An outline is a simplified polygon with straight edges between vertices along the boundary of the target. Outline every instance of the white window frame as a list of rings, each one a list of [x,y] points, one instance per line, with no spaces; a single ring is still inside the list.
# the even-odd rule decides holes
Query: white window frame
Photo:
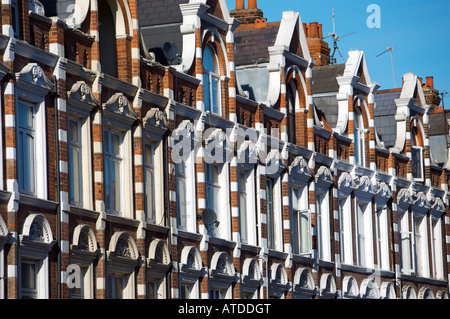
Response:
[[[124,214],[124,176],[123,172],[124,150],[123,152],[124,137],[122,133],[109,129],[105,129],[103,134],[104,138],[104,152],[105,170],[104,168],[105,176],[105,204],[106,212],[112,214],[123,216]],[[115,207],[114,200],[112,194],[112,188],[111,173],[114,169],[113,163],[119,162],[119,171],[120,185],[116,186],[118,194],[119,200],[119,207]],[[112,143],[112,135],[118,136],[119,140],[119,154],[115,154],[111,151],[113,146]],[[107,200],[106,194],[110,195]]]
[[[134,286],[132,282],[134,281],[134,274],[119,272],[116,271],[108,273],[107,282],[108,287],[107,291],[107,295],[108,299],[134,299]],[[116,279],[122,280],[122,297],[118,298],[116,295]]]
[[[267,236],[267,247],[272,250],[283,251],[283,237],[281,205],[281,179],[278,177],[274,178],[270,178],[266,177],[266,212]],[[272,188],[272,208],[271,217],[267,210],[268,208],[267,202],[269,197],[267,193],[267,180],[271,180],[270,181]],[[273,234],[272,237],[274,238],[270,238],[269,233],[269,228],[272,229]]]
[[[155,223],[156,217],[156,189],[155,166],[155,147],[153,143],[146,142],[144,145],[144,178],[145,208],[145,212],[146,220],[150,222]],[[150,157],[151,155],[150,162],[147,156],[147,147],[151,148],[150,149]],[[151,180],[149,182],[147,174],[149,172],[151,176]],[[151,203],[149,203],[149,195],[151,198]],[[150,190],[151,194],[147,194]]]
[[[238,165],[238,182],[239,214],[240,236],[241,242],[251,245],[257,245],[256,222],[255,191],[255,170],[244,165]],[[241,213],[242,206],[245,210],[245,223],[243,223],[243,217]],[[243,174],[245,180],[243,184],[241,184],[241,178]],[[241,200],[244,195],[245,199],[243,204]],[[243,233],[245,233],[245,240],[243,237]],[[244,189],[241,189],[243,185]]]
[[[309,208],[309,191],[307,186],[292,185],[291,189],[292,207],[293,226],[294,253],[304,256],[311,256],[312,252],[312,240],[311,217],[311,211]],[[301,249],[302,245],[301,242],[303,237],[305,237],[301,234],[302,226],[301,228],[300,216],[302,215],[306,216],[307,224],[307,235],[306,233],[307,242],[306,244],[308,248],[305,250]]]
[[[372,218],[372,204],[370,201],[368,202],[361,201],[356,197],[355,206],[356,241],[357,259],[357,264],[362,267],[373,268],[374,264],[373,237]],[[360,242],[361,238],[365,239],[363,243]],[[360,210],[361,214],[358,213]]]
[[[354,127],[354,132],[353,139],[354,137],[355,159],[355,164],[360,166],[365,167],[365,134],[364,136],[365,131],[361,108],[363,106],[360,98],[356,98],[355,101],[358,105],[354,105],[354,113],[353,111],[354,117],[353,121]]]
[[[195,170],[193,161],[194,153],[190,152],[188,157],[186,161],[182,161],[176,165],[184,165],[184,176],[179,176],[176,169],[175,175],[176,175],[176,188],[177,216],[177,224],[179,229],[190,232],[194,233],[197,229],[195,214],[196,207],[196,203]],[[184,202],[185,206],[183,210],[181,210],[179,205],[181,202],[180,198],[179,183],[179,179],[183,180],[185,187]],[[184,215],[182,220],[181,217],[182,215]],[[189,189],[191,191],[186,191]],[[181,221],[184,219],[184,222]]]
[[[411,150],[412,172],[414,180],[414,181],[423,182],[424,180],[424,167],[423,154],[424,148],[419,146],[411,145]],[[414,176],[415,171],[413,166],[415,155],[414,157],[414,153],[418,154],[419,158],[418,160],[419,164],[420,176]]]
[[[376,230],[377,248],[377,252],[378,268],[385,270],[389,270],[390,266],[389,253],[389,245],[388,222],[388,213],[386,204],[381,206],[377,206],[375,220],[376,218]]]
[[[36,106],[32,103],[27,102],[20,99],[17,108],[17,112],[21,112],[21,108],[22,106],[26,107],[31,114],[31,126],[20,124],[19,115],[17,117],[17,153],[18,178],[19,190],[23,193],[30,195],[36,195],[39,188],[37,184],[37,172],[36,168],[38,168],[37,164],[38,158],[36,153],[37,151],[36,147],[37,141],[37,113]],[[31,161],[30,166],[31,170],[26,173],[23,156],[25,157],[26,146],[23,142],[21,146],[21,135],[23,136],[22,140],[25,141],[25,136],[31,136],[32,140],[32,144],[29,151],[33,154],[27,154],[28,160]],[[26,189],[24,184],[27,179],[30,189]]]
[[[27,102],[34,105],[35,117],[35,143],[34,147],[35,151],[35,168],[40,168],[35,170],[35,191],[33,196],[43,199],[48,199],[48,186],[47,134],[47,130],[45,98],[48,93],[53,87],[53,83],[46,77],[42,68],[35,63],[29,63],[18,73],[16,73],[15,91],[16,93],[15,101],[17,106],[22,102]],[[18,117],[16,113],[15,119],[10,117],[7,119],[18,124]],[[7,155],[10,150],[7,149]],[[18,129],[15,133],[18,134]],[[14,155],[18,157],[19,154]]]
[[[352,202],[351,195],[348,195],[343,197],[339,196],[338,199],[339,214],[340,228],[340,255],[342,263],[352,265],[354,264],[353,255],[352,222],[353,218],[352,214],[351,203]]]
[[[329,190],[325,189],[317,188],[315,196],[315,204],[317,223],[318,256],[320,260],[331,261],[331,242],[330,244],[331,236],[330,231],[329,196]]]
[[[442,232],[442,218],[431,213],[430,218],[430,228],[431,226],[430,233],[431,237],[432,257],[433,274],[433,278],[440,280],[444,280],[444,265],[443,252],[442,237],[443,239]]]
[[[427,232],[428,228],[426,215],[421,214],[413,211],[413,238],[414,264],[414,268],[416,275],[423,277],[429,277],[429,265],[428,242],[428,236]]]
[[[222,86],[220,74],[218,72],[219,68],[219,64],[216,50],[209,44],[207,44],[203,52],[210,50],[214,65],[215,69],[214,71],[208,70],[203,66],[203,79],[204,95],[204,99],[209,98],[209,109],[207,109],[207,105],[208,104],[204,103],[204,111],[219,115],[223,114],[222,113],[222,95],[221,88]],[[213,104],[214,98],[212,93],[213,83],[213,78],[217,83],[218,88],[217,91],[217,96],[214,96],[217,100],[217,109],[218,107],[217,113],[214,109],[214,102]],[[207,96],[205,88],[207,85],[209,94]],[[208,83],[205,83],[205,78],[208,78]]]
[[[69,198],[70,204],[77,206],[83,206],[83,153],[83,149],[82,125],[80,120],[69,116],[68,135],[68,142],[69,170]],[[73,172],[72,163],[71,150],[73,149],[78,152],[78,176],[73,176],[73,178],[78,180],[78,192],[79,196],[78,201],[72,198],[72,188],[71,173]],[[76,123],[77,127],[78,142],[73,142],[71,136],[72,138],[72,131],[70,130],[71,126],[70,122]]]
[[[409,274],[413,274],[413,266],[412,243],[412,234],[409,227],[410,223],[409,219],[410,215],[409,210],[399,210],[398,213],[399,238],[400,243],[401,261],[401,269],[402,273]],[[406,245],[402,242],[405,241]]]
[[[212,233],[213,237],[220,238],[227,240],[231,240],[230,210],[229,193],[228,184],[229,186],[229,175],[227,163],[205,163],[205,196],[206,208],[215,209],[211,205],[209,193],[215,190],[218,192],[218,200],[217,205],[218,211],[215,211],[219,223],[217,227],[213,224],[214,229]],[[211,170],[214,165],[218,168],[218,180],[216,184],[211,178]]]
[[[73,120],[78,121],[80,125],[81,163],[81,173],[80,178],[81,196],[79,206],[89,210],[94,210],[93,189],[92,181],[93,171],[92,162],[93,154],[92,145],[96,146],[96,142],[92,143],[91,115],[90,115],[92,110],[98,103],[92,95],[90,88],[86,83],[81,81],[76,83],[68,93],[67,105],[68,121]],[[68,130],[68,140],[70,140],[70,133]],[[77,204],[71,203],[72,205],[77,206]]]

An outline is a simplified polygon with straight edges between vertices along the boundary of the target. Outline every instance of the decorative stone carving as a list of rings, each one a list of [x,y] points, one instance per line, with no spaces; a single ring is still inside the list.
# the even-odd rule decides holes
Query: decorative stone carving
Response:
[[[316,174],[316,182],[322,182],[330,184],[334,183],[333,182],[333,178],[331,172],[329,168],[325,166],[321,166],[318,170]]]
[[[356,187],[356,184],[352,176],[347,172],[343,172],[339,178],[338,183],[339,188],[344,187],[348,188],[352,188],[352,189]]]
[[[68,97],[79,101],[94,105],[98,105],[98,101],[94,96],[89,86],[86,82],[82,81],[78,81],[72,86],[70,91],[68,93]]]
[[[149,124],[155,126],[166,129],[168,128],[167,116],[165,112],[157,108],[151,108],[147,113],[143,120],[144,124]]]
[[[223,252],[218,252],[213,255],[213,256],[211,260],[211,268],[216,275],[220,274],[222,275],[233,276],[235,275],[235,269],[230,257],[227,253]]]
[[[109,249],[110,255],[118,257],[123,257],[132,259],[136,260],[139,256],[136,243],[129,233],[125,232],[117,232],[113,234],[111,239]]]
[[[33,12],[39,15],[44,16],[45,16],[45,10],[43,4],[37,0],[29,0],[29,12]]]
[[[36,63],[28,63],[20,72],[16,73],[16,79],[18,87],[23,86],[27,90],[29,90],[36,94],[40,95],[44,95],[50,90],[54,87],[53,83],[46,77],[42,68]]]
[[[129,103],[127,98],[126,97],[123,93],[119,92],[110,97],[110,99],[105,103],[104,107],[105,109],[118,114],[129,118],[136,119],[138,118],[138,115],[134,110]]]

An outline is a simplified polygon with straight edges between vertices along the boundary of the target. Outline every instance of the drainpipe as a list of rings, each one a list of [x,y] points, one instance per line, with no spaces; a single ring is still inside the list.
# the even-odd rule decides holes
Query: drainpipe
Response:
[[[169,176],[171,172],[169,171],[168,150],[168,139],[170,134],[169,127],[165,133],[164,132],[163,139],[163,147],[164,157],[163,161],[164,165],[163,170],[164,174],[165,206],[164,211],[168,228],[168,243],[169,255],[172,261],[172,254],[171,235],[170,212],[169,213],[170,205],[170,201],[169,194],[170,196],[169,185]],[[167,299],[171,299],[171,272],[172,268],[171,266],[167,273],[166,292],[167,290]],[[168,105],[170,105],[170,99],[168,99]]]
[[[57,212],[57,243],[58,247],[57,258],[57,299],[61,299],[61,220],[60,222],[61,216],[60,209],[61,211],[60,194],[60,181],[59,158],[59,148],[58,125],[58,88],[56,76],[53,76],[54,88],[55,95],[54,100],[54,114],[55,136],[55,141],[56,163],[56,186],[57,190],[56,192]]]

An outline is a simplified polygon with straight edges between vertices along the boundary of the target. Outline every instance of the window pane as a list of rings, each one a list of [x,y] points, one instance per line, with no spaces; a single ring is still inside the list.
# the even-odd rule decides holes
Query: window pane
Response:
[[[214,57],[212,56],[215,56],[213,52],[212,51],[211,47],[207,46],[204,51],[203,62],[203,68],[207,71],[215,73],[215,68]]]
[[[113,200],[114,210],[118,212],[121,210],[121,199],[120,195],[121,183],[121,178],[120,169],[121,171],[120,163],[119,161],[115,161],[113,162],[114,166],[113,169],[112,184],[113,192],[112,190],[113,196]]]
[[[154,195],[153,188],[154,190],[153,181],[153,172],[152,170],[147,168],[145,172],[146,190],[146,202],[147,214],[147,218],[153,219],[154,217],[154,206],[153,199]]]
[[[149,165],[153,165],[153,149],[151,145],[146,145],[145,148],[145,163]]]
[[[19,125],[24,125],[29,127],[33,127],[33,110],[31,106],[29,105],[24,104],[20,103],[19,105],[18,116]]]
[[[210,85],[209,74],[205,73],[203,75],[203,81],[204,99],[204,107],[205,111],[211,111],[211,104]]]
[[[120,138],[119,136],[115,134],[111,134],[112,149],[111,152],[116,155],[120,155]]]
[[[184,227],[186,227],[186,192],[185,179],[183,178],[178,178],[177,181],[177,202],[178,214],[179,226]],[[183,166],[181,165],[176,165],[179,166]]]
[[[300,231],[300,253],[305,253],[309,252],[310,249],[309,244],[309,217],[307,213],[300,213],[299,217],[299,221],[300,227],[299,225]]]
[[[78,144],[79,142],[79,129],[78,122],[74,121],[70,120],[72,121],[69,121],[69,128],[70,142],[72,142]]]
[[[218,114],[220,114],[220,108],[219,110],[220,100],[220,80],[217,78],[213,76],[212,77],[212,81],[211,85],[212,93],[211,91],[212,103],[212,112]]]
[[[73,147],[70,147],[69,152],[69,171],[70,177],[69,175],[70,183],[70,198],[71,202],[78,203],[80,202],[80,161],[79,163],[80,157],[79,150]]]
[[[359,264],[364,266],[365,262],[365,245],[364,224],[364,207],[361,205],[357,205],[357,212],[358,238],[358,250]]]
[[[21,269],[22,275],[22,288],[29,289],[36,289],[36,268],[35,270],[36,265],[33,263],[29,263],[23,262],[22,265]]]
[[[107,210],[109,210],[112,208],[111,205],[111,196],[112,192],[111,185],[111,179],[110,164],[110,160],[109,158],[105,158],[104,164],[105,166],[105,175],[104,173],[105,179],[105,205]]]

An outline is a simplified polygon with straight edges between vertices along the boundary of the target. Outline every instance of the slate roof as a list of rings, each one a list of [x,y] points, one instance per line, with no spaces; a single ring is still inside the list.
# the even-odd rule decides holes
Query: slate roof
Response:
[[[313,78],[312,91],[313,95],[316,94],[326,93],[333,92],[338,92],[339,90],[338,84],[336,78],[343,75],[345,68],[345,64],[337,64],[333,65],[329,65],[325,66],[314,67],[312,73]]]
[[[268,23],[265,28],[252,29],[239,31],[239,29],[235,32],[234,36],[236,48],[235,57],[235,62],[236,66],[250,65],[264,63],[269,63],[269,54],[268,47],[274,46],[279,29],[279,23]]]
[[[162,49],[165,42],[174,42],[181,52],[182,50],[182,35],[180,31],[180,27],[183,19],[179,5],[184,3],[188,3],[190,0],[141,0],[138,7],[139,15],[139,22],[143,40],[147,49],[155,53],[157,62],[167,65],[168,63],[163,54]]]
[[[445,116],[443,112],[434,112],[436,113],[431,113],[429,116],[429,136],[441,135],[445,135],[448,134],[448,130],[447,119],[449,117],[449,113],[447,112],[446,111]]]
[[[337,101],[336,94],[331,95],[327,96],[314,97],[314,103],[319,114],[322,115],[327,122],[332,128],[336,127],[338,116],[338,105]]]
[[[387,148],[394,147],[397,135],[396,128],[396,123],[395,116],[397,107],[394,100],[400,98],[401,90],[388,90],[380,91],[376,93],[374,98],[376,107],[374,109],[374,123],[378,134],[380,138],[384,143]]]

